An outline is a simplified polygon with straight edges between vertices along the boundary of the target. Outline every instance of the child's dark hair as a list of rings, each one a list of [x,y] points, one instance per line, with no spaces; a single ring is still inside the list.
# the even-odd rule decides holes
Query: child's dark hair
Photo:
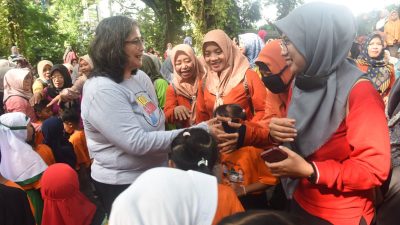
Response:
[[[39,113],[44,109],[46,108],[49,103],[50,102],[46,99],[42,99],[39,103],[37,103],[33,106],[34,110],[35,113]]]
[[[250,225],[254,224],[275,225],[304,225],[306,224],[303,218],[297,217],[282,211],[275,211],[253,210],[248,210],[250,211],[236,213],[236,214],[226,217],[219,222],[218,225]]]
[[[78,111],[73,108],[66,108],[61,114],[61,119],[63,122],[67,122],[78,123],[80,122],[80,115]]]
[[[244,120],[246,120],[246,113],[245,111],[240,105],[236,104],[225,104],[217,107],[214,111],[214,117],[219,116],[227,117],[232,118],[236,118]]]
[[[192,128],[190,129],[186,129],[179,134],[173,141],[171,145],[171,151],[169,154],[169,158],[175,163],[177,168],[184,170],[193,170],[201,172],[212,175],[213,168],[218,159],[218,155],[219,155],[216,142],[212,136],[202,129],[196,128]]]

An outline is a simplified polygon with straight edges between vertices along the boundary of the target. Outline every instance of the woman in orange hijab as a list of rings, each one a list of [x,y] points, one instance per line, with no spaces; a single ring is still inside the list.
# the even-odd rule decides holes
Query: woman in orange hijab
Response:
[[[238,104],[245,109],[248,116],[247,120],[257,121],[263,118],[265,105],[265,88],[262,83],[256,72],[250,69],[250,63],[224,31],[220,30],[212,30],[205,35],[203,43],[203,55],[207,72],[205,77],[199,83],[199,88],[197,100],[196,119],[197,123],[208,120],[212,117],[214,109],[220,105],[233,103]]]
[[[164,111],[167,122],[173,124],[177,125],[177,128],[181,128],[188,127],[194,124],[196,118],[195,113],[198,86],[197,85],[198,80],[202,78],[205,74],[204,67],[196,57],[192,48],[186,44],[179,44],[172,49],[171,60],[174,70],[174,74],[172,83],[168,87],[166,95],[166,101]]]

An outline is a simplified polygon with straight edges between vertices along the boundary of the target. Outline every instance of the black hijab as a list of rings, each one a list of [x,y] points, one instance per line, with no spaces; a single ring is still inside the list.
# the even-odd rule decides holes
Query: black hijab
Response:
[[[36,223],[33,216],[26,193],[22,190],[13,187],[9,187],[2,184],[0,184],[0,225],[35,225]]]
[[[55,71],[56,71],[60,72],[63,77],[64,81],[64,83],[63,87],[59,88],[57,88],[55,87],[53,82],[51,78],[50,80],[50,84],[47,89],[47,94],[52,98],[56,97],[60,92],[62,89],[72,87],[72,80],[67,68],[63,65],[61,64],[57,64],[53,66],[50,73],[50,77],[52,77]]]
[[[72,145],[64,135],[64,128],[63,123],[61,119],[57,117],[51,117],[43,122],[42,127],[42,131],[44,138],[43,143],[47,145],[51,148],[56,162],[59,163],[65,163],[69,165],[73,168],[75,168],[76,162],[76,156]]]

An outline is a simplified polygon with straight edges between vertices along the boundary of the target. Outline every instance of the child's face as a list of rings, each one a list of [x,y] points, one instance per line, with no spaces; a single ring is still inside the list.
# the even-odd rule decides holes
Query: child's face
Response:
[[[75,133],[74,132],[76,128],[76,125],[74,123],[70,122],[63,122],[65,132],[69,134]]]
[[[53,115],[53,113],[50,107],[46,107],[44,108],[39,112],[37,114],[38,118],[43,121],[47,119]]]

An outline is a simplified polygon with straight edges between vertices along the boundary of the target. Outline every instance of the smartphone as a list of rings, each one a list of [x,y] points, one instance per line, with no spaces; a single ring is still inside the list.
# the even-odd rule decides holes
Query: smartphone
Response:
[[[261,158],[265,161],[266,161],[270,163],[279,162],[287,158],[288,156],[288,154],[279,148],[277,147],[273,147],[261,153]]]
[[[223,122],[221,123],[226,134],[227,133],[235,133],[239,130],[236,128],[234,128],[228,125],[228,122]],[[241,122],[240,119],[231,119],[231,122],[235,123],[239,123]]]

